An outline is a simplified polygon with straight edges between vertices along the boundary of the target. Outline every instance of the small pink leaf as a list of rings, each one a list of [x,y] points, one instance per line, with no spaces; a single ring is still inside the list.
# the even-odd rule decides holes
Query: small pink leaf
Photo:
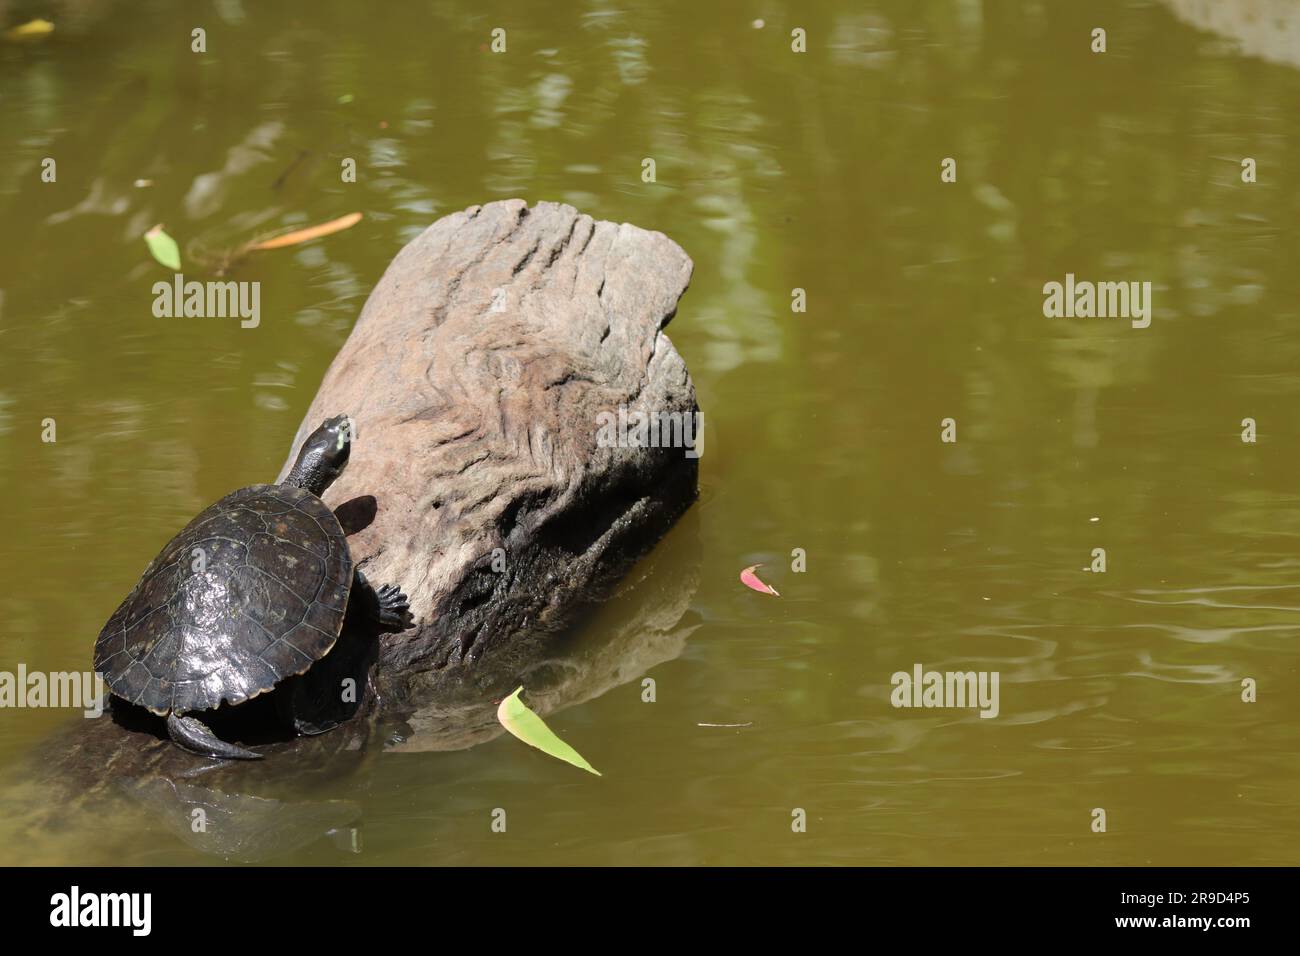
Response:
[[[748,567],[740,572],[740,579],[743,584],[756,591],[763,593],[779,596],[779,592],[759,579],[754,572],[758,568],[764,566],[760,564]]]

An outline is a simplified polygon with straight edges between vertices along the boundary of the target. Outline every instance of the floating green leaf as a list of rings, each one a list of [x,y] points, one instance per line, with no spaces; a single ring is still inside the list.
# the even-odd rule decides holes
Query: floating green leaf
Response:
[[[174,271],[179,271],[181,267],[179,249],[176,241],[165,232],[160,224],[155,226],[145,233],[144,238],[153,257],[162,265]]]
[[[506,730],[524,742],[550,755],[596,775],[601,776],[580,754],[552,732],[540,717],[527,708],[518,697],[523,689],[522,685],[501,703],[497,711],[498,720]]]

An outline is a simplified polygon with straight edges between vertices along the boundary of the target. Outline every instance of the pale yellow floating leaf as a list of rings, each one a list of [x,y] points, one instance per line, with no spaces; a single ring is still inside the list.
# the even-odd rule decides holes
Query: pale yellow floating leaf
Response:
[[[54,23],[43,19],[36,19],[9,29],[4,34],[7,39],[14,40],[31,39],[47,35],[54,30]]]
[[[550,755],[596,775],[601,776],[579,753],[553,733],[540,717],[527,708],[518,697],[523,689],[522,685],[512,694],[501,702],[497,711],[498,720],[506,730],[524,742]]]
[[[338,232],[351,227],[363,218],[362,213],[354,212],[326,223],[292,232],[256,243],[249,248],[256,251],[263,251],[295,245]]]

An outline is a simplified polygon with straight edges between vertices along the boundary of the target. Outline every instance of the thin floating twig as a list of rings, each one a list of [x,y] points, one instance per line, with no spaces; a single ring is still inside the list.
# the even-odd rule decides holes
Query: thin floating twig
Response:
[[[219,276],[224,276],[253,252],[281,248],[302,243],[347,229],[359,222],[363,217],[362,212],[355,212],[325,223],[276,235],[272,233],[264,233],[235,247],[221,250],[211,250],[197,246],[187,247],[188,254]]]
[[[261,251],[275,249],[298,244],[335,233],[351,227],[363,218],[362,213],[354,212],[326,223],[291,232],[255,243],[248,247],[250,251]]]
[[[302,163],[310,154],[309,150],[300,148],[299,153],[271,184],[271,190],[279,190],[288,178]]]

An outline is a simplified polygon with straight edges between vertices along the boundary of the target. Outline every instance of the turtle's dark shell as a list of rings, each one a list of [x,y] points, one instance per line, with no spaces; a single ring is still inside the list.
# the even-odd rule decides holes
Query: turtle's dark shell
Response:
[[[304,671],[330,651],[340,632],[353,579],[353,563],[341,525],[327,506],[311,492],[290,485],[255,485],[235,491],[203,511],[164,548],[103,628],[96,642],[94,665],[114,694],[159,714],[216,708],[224,701],[234,705],[269,690],[281,680]],[[204,571],[196,570],[196,549],[202,549]]]

